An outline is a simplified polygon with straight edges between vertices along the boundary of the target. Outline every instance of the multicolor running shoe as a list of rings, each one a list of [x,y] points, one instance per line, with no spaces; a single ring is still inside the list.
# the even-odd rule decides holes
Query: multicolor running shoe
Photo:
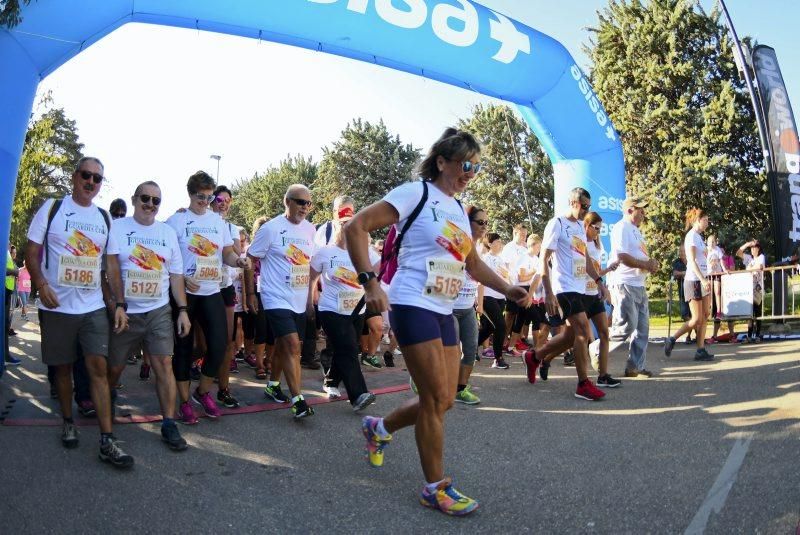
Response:
[[[423,489],[420,498],[420,502],[423,506],[436,509],[446,514],[454,516],[464,516],[476,510],[480,506],[477,501],[462,494],[453,487],[450,478],[447,478],[439,484],[434,492],[429,492],[426,485]]]
[[[366,444],[365,449],[369,464],[373,467],[380,467],[383,465],[384,457],[383,451],[392,438],[390,434],[384,438],[380,438],[375,430],[381,418],[366,416],[362,419],[362,432],[366,440]]]

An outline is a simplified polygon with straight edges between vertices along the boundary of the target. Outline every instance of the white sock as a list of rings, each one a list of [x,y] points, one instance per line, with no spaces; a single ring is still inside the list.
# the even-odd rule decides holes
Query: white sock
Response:
[[[444,480],[444,479],[437,482],[431,483],[426,483],[425,487],[428,492],[431,493],[435,492],[440,483],[441,483],[446,480]]]
[[[298,402],[299,401],[304,400],[304,398],[302,395],[298,395],[291,398],[291,403],[294,404]]]
[[[384,424],[384,419],[380,418],[375,428],[375,431],[379,438],[384,439],[390,436],[390,433],[385,429]]]
[[[269,386],[280,386],[280,382],[278,381],[271,381],[271,379],[268,383]]]

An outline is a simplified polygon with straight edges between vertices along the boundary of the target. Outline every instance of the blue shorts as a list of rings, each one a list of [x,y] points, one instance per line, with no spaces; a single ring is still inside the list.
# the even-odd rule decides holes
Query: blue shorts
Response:
[[[455,320],[452,314],[441,314],[422,308],[406,305],[392,305],[389,313],[390,325],[400,346],[405,347],[440,338],[444,347],[457,346],[459,342],[456,332]]]
[[[297,334],[300,340],[304,340],[306,328],[306,314],[302,314],[286,309],[267,309],[265,312],[266,318],[275,340],[284,336],[293,334]]]

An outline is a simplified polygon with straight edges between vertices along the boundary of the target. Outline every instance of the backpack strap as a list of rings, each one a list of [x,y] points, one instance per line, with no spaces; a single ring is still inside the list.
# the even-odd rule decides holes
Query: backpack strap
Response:
[[[105,221],[107,230],[106,241],[106,249],[107,247],[110,235],[111,220],[110,216],[108,212],[102,208],[98,207],[98,209],[103,217],[104,221]]]
[[[61,206],[64,199],[54,199],[54,201],[50,208],[48,212],[48,217],[46,226],[45,235],[43,242],[45,261],[45,268],[49,268],[49,255],[48,238],[49,230],[51,226],[52,222]]]
[[[332,234],[333,226],[333,225],[332,221],[328,221],[326,224],[326,228],[325,232],[326,238],[326,244],[327,246],[330,242]]]

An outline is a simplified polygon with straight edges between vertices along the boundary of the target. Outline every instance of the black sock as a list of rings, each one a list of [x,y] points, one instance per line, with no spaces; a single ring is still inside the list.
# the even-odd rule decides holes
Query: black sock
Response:
[[[73,418],[71,417],[64,417],[63,420],[66,423],[73,424],[74,422]]]
[[[461,391],[465,390],[465,389],[467,385],[465,384],[458,384],[457,388],[457,392],[461,392]]]

